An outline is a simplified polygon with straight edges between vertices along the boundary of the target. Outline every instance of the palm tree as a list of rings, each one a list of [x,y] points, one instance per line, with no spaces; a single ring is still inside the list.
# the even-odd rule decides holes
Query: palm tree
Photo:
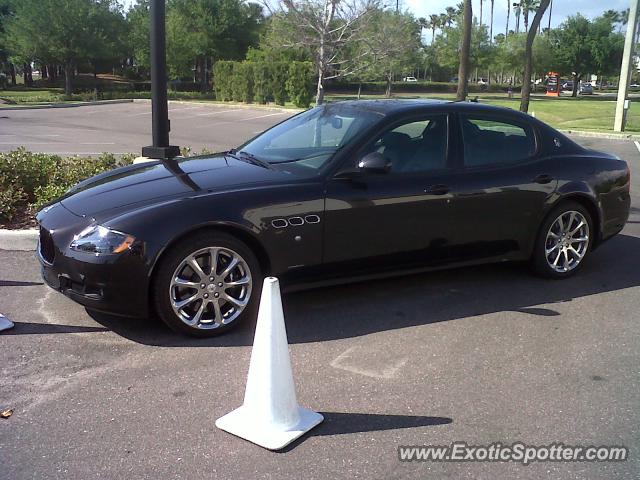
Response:
[[[539,0],[521,0],[521,3],[520,3],[523,15],[525,31],[526,32],[528,31],[529,19],[529,13],[536,12],[540,2]]]
[[[480,9],[479,22],[479,26],[482,26],[483,10],[483,0],[480,0]]]
[[[440,16],[437,14],[431,14],[429,18],[429,24],[432,31],[432,44],[435,40],[435,34],[436,30],[440,25]]]
[[[535,14],[531,28],[527,34],[525,49],[525,58],[521,97],[520,111],[527,113],[528,111],[531,87],[532,65],[532,56],[533,44],[539,25],[546,10],[551,0],[540,0],[538,7],[534,10]]]
[[[449,26],[450,27],[457,14],[456,8],[449,6],[450,7],[446,7],[446,15],[447,21],[446,19],[447,26]]]
[[[446,13],[444,13],[439,15],[439,25],[441,29],[442,30],[446,25],[447,27],[447,21],[448,19]]]
[[[516,18],[515,34],[519,33],[520,20],[520,16],[522,8],[522,3],[514,3],[514,15]]]
[[[550,1],[549,9],[548,22],[548,26],[547,35],[549,35],[551,30],[551,22],[552,14],[553,0]]]
[[[494,1],[496,0],[491,0],[490,20],[490,35],[489,33],[490,39],[490,43],[493,43],[493,32],[494,12]]]
[[[505,39],[508,35],[509,29],[509,24],[511,5],[511,0],[507,0],[507,16],[505,32]]]
[[[467,98],[468,80],[470,57],[470,53],[472,26],[472,9],[471,0],[464,0],[463,27],[463,40],[460,55],[460,59],[458,75],[458,82],[456,98],[459,101],[463,101]]]

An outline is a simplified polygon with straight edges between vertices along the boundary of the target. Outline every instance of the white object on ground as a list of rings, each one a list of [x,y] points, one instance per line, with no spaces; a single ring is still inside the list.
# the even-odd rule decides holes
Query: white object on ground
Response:
[[[267,277],[264,281],[243,405],[216,421],[216,426],[221,429],[271,450],[279,450],[304,434],[323,421],[322,415],[298,405],[296,395],[288,345],[278,279],[273,277]]]
[[[2,331],[10,329],[14,327],[14,323],[10,321],[7,317],[0,313],[0,331]]]

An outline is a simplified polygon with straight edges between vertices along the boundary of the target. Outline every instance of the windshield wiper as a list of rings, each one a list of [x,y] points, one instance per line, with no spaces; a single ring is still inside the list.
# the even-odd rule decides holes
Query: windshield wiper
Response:
[[[252,154],[248,152],[244,151],[237,152],[234,148],[227,152],[227,153],[235,158],[248,163],[268,169],[273,169],[273,167],[267,162],[256,157]]]
[[[336,150],[328,152],[323,152],[315,154],[310,155],[303,157],[292,159],[280,161],[272,162],[274,164],[278,164],[291,163],[309,159],[314,158],[325,155],[333,155],[339,151],[342,147],[338,147]]]

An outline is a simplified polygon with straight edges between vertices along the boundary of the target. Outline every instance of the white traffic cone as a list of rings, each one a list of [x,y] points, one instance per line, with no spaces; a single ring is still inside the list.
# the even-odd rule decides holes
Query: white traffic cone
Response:
[[[216,426],[221,429],[271,450],[281,449],[323,421],[323,416],[298,405],[291,365],[278,279],[273,277],[268,277],[264,280],[243,406],[216,420]]]
[[[6,330],[10,329],[14,327],[14,323],[10,321],[7,317],[0,313],[0,331]]]

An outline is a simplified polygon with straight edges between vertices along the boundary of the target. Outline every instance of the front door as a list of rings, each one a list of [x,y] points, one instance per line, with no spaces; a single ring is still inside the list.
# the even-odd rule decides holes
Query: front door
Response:
[[[376,269],[382,267],[397,268],[439,259],[443,248],[447,246],[452,229],[448,215],[450,195],[446,187],[450,168],[450,160],[448,116],[443,114],[418,117],[392,126],[359,152],[348,167],[356,165],[358,160],[368,153],[378,151],[390,161],[391,167],[387,173],[364,173],[360,176],[347,178],[338,175],[328,183],[325,209],[326,225],[323,257],[325,265],[347,265],[352,271]]]

